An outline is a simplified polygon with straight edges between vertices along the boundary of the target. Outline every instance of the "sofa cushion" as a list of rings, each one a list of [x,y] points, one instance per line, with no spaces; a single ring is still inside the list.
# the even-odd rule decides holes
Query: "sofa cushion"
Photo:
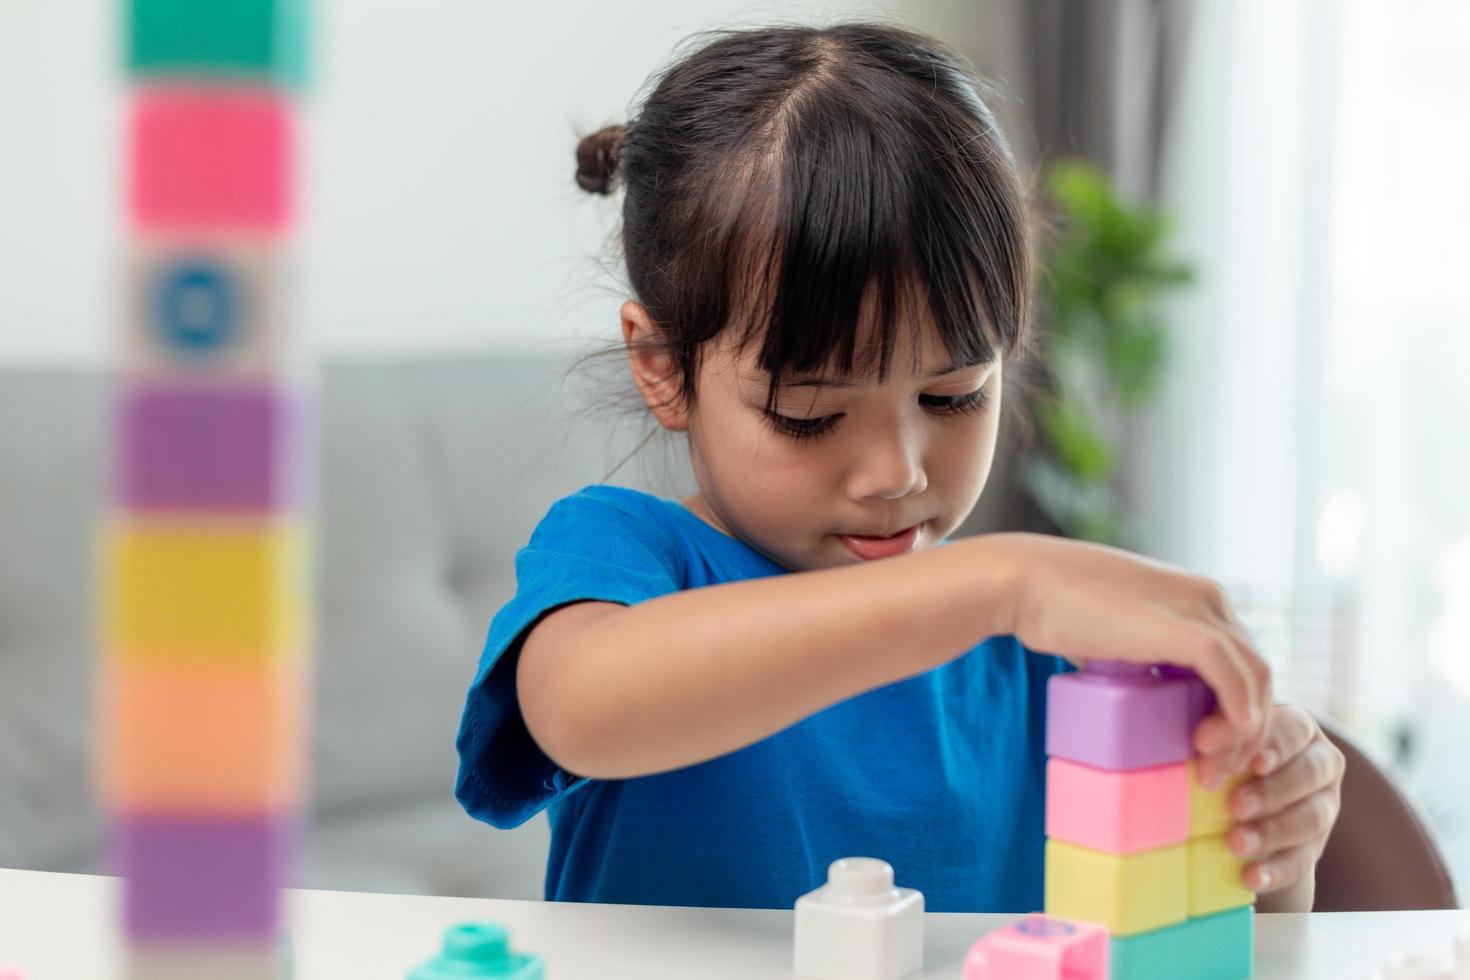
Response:
[[[417,826],[396,852],[424,867],[400,866],[382,881],[446,881],[438,868],[471,840],[486,848],[482,860],[500,882],[538,880],[545,846],[525,847],[544,827],[517,838],[472,822],[453,799],[454,740],[463,701],[491,616],[514,591],[513,557],[555,498],[608,477],[609,470],[635,444],[645,423],[619,426],[582,407],[578,374],[563,385],[565,362],[531,353],[419,360],[331,363],[322,374],[319,431],[317,606],[312,763],[312,834],[332,851],[314,866],[312,884],[327,888],[351,863],[336,824],[367,840]],[[0,572],[0,866],[95,871],[101,823],[90,791],[92,543],[101,512],[108,417],[103,378],[82,371],[11,371],[0,386]],[[675,452],[640,456],[614,479],[663,493],[688,493],[687,463]],[[456,880],[457,893],[496,894],[497,881]],[[357,886],[370,887],[372,860],[382,866],[390,849],[374,847],[380,853],[351,878]]]

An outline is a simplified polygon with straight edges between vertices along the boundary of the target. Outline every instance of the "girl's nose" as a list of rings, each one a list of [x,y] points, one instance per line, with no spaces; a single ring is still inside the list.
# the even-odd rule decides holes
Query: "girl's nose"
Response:
[[[927,486],[927,479],[922,461],[922,449],[916,436],[899,431],[890,431],[862,441],[856,451],[857,455],[850,469],[848,492],[853,500],[873,498],[892,500],[922,492]]]

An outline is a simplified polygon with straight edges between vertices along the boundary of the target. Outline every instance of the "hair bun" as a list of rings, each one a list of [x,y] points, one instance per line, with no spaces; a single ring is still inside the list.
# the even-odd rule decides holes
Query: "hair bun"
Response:
[[[591,193],[606,194],[610,193],[620,151],[627,132],[627,125],[611,125],[603,128],[581,140],[577,149],[577,162],[576,181],[581,188]]]

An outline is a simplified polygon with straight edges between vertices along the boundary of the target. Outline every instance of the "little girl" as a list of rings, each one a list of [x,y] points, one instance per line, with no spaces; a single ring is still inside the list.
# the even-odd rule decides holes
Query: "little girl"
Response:
[[[1343,761],[1305,710],[1272,704],[1269,671],[1214,583],[1115,549],[1030,534],[994,534],[947,541],[976,503],[992,465],[1006,365],[1025,347],[1032,270],[1026,201],[1014,161],[968,64],[937,42],[890,26],[857,25],[719,32],[662,74],[633,120],[582,140],[577,182],[592,193],[624,188],[622,239],[633,296],[620,310],[631,377],[659,425],[686,434],[698,492],[682,502],[600,484],[557,501],[516,556],[517,594],[495,615],[461,718],[457,796],[472,817],[510,828],[548,807],[552,836],[544,896],[552,900],[790,908],[843,855],[880,856],[937,911],[1025,911],[1042,906],[1044,696],[1048,676],[1095,657],[1193,667],[1216,690],[1222,708],[1194,733],[1205,780],[1248,773],[1230,799],[1239,823],[1229,838],[1264,909],[1309,909],[1313,868],[1336,814]]]

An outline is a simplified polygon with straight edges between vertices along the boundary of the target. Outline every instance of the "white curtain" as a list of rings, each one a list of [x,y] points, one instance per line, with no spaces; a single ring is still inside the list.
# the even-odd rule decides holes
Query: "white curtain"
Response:
[[[1461,872],[1470,871],[1470,794],[1462,779],[1470,738],[1470,401],[1470,4],[1455,0],[1384,4],[1378,0],[1244,0],[1200,4],[1166,165],[1165,202],[1178,217],[1178,246],[1198,265],[1200,285],[1170,307],[1176,349],[1165,396],[1139,430],[1129,495],[1145,522],[1147,551],[1218,578],[1232,589],[1282,679],[1283,693],[1338,715],[1416,785],[1448,839]]]

